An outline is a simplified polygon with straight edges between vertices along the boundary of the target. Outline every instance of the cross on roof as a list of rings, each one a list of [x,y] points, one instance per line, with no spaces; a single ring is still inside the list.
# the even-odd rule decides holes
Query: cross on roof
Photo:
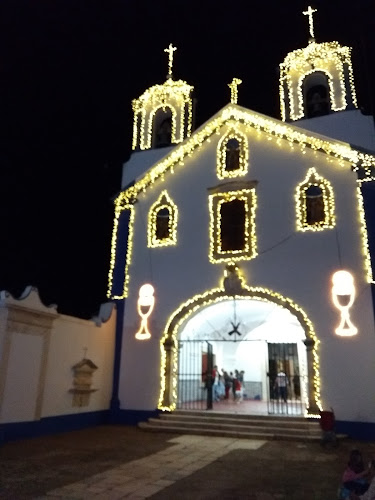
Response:
[[[303,11],[303,15],[307,15],[309,18],[309,30],[311,38],[314,38],[314,30],[313,19],[313,15],[316,11],[317,13],[317,9],[314,9],[310,6],[309,5],[307,11]]]
[[[168,48],[164,49],[164,52],[168,53],[168,73],[167,77],[170,78],[172,78],[172,74],[173,58],[173,53],[178,49],[171,44],[169,44]]]
[[[231,90],[231,103],[237,104],[238,98],[238,88],[237,88],[242,82],[243,81],[237,78],[233,78],[232,82],[229,84],[228,85]]]

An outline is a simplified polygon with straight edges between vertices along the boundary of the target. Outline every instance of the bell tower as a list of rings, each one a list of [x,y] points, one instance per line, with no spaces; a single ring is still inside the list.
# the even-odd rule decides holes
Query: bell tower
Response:
[[[290,52],[280,66],[280,79],[279,83],[281,112],[282,120],[289,122],[301,119],[329,115],[338,111],[349,110],[357,108],[357,104],[351,60],[351,48],[342,46],[337,42],[331,42],[317,43],[314,34],[314,20],[313,15],[318,11],[310,6],[302,13],[308,17],[310,38],[307,47]]]
[[[132,101],[132,106],[134,114],[132,150],[147,150],[153,148],[159,148],[179,143],[190,136],[192,127],[192,100],[191,95],[194,88],[181,80],[174,80],[172,74],[174,53],[177,49],[171,44],[164,50],[168,55],[168,72],[166,81],[160,85],[155,85],[145,91],[139,98]]]

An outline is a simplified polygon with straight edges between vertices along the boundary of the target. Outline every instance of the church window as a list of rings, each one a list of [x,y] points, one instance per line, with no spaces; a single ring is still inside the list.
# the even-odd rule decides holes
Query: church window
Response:
[[[231,131],[223,136],[218,145],[217,152],[217,174],[219,179],[232,178],[245,175],[248,170],[249,153],[248,150],[248,142],[246,136],[237,131]]]
[[[305,111],[305,117],[310,118],[327,115],[331,112],[330,97],[329,84],[327,75],[322,72],[314,72],[305,77],[303,84],[303,91]]]
[[[178,211],[176,206],[165,189],[160,195],[156,202],[150,208],[148,216],[148,247],[152,248],[165,246],[176,245],[177,241],[177,225]]]
[[[335,216],[334,197],[333,190],[330,183],[318,174],[314,168],[310,168],[304,180],[297,186],[296,195],[297,230],[302,231],[310,230],[317,231],[335,227]]]
[[[256,202],[255,183],[250,181],[247,187],[233,191],[221,191],[216,188],[208,189],[212,194],[209,195],[210,229],[210,246],[209,257],[211,262],[226,262],[252,259],[257,255],[256,248],[255,219]]]

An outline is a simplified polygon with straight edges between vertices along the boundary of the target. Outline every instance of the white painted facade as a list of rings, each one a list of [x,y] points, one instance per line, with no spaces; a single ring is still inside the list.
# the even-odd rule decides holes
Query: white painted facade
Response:
[[[232,103],[224,108],[181,144],[161,150],[135,151],[124,167],[123,192],[116,201],[117,219],[132,206],[134,221],[126,246],[114,231],[112,273],[125,274],[124,292],[113,289],[110,275],[109,293],[116,298],[126,297],[119,385],[120,409],[149,411],[171,409],[178,398],[176,375],[178,360],[176,342],[194,338],[204,339],[208,329],[225,334],[229,319],[231,304],[236,301],[243,306],[240,316],[244,339],[257,341],[252,348],[241,342],[224,350],[221,343],[213,341],[215,354],[219,367],[231,371],[246,364],[247,376],[267,386],[267,354],[264,342],[297,343],[301,374],[305,378],[302,399],[308,415],[333,408],[337,419],[347,422],[375,422],[375,401],[369,397],[368,385],[375,377],[375,339],[370,267],[366,228],[363,224],[357,171],[365,162],[361,147],[371,151],[366,157],[367,166],[375,166],[375,137],[372,119],[353,109],[354,89],[350,87],[352,93],[346,110],[288,124],[256,113]],[[253,183],[256,192],[255,229],[252,240],[256,247],[256,257],[235,261],[247,286],[245,296],[225,295],[223,281],[227,261],[218,263],[209,259],[210,233],[209,196],[213,188],[223,192]],[[335,224],[320,231],[298,231],[296,191],[311,168],[329,183],[333,191]],[[150,211],[165,191],[178,209],[177,242],[169,246],[149,247],[147,233],[151,224]],[[232,130],[246,137],[249,153],[247,174],[221,180],[218,174],[218,146],[222,137]],[[353,274],[356,291],[350,318],[358,330],[356,335],[344,337],[335,333],[341,314],[332,302],[332,274],[342,268]],[[137,306],[139,288],[147,282],[155,288],[155,306],[149,318],[150,339],[142,341],[135,339],[141,320]],[[168,338],[176,349],[174,357],[168,358],[167,348]],[[314,355],[304,344],[314,338]],[[295,310],[302,310],[307,321],[303,324]],[[217,297],[209,304],[204,302],[204,294],[213,297]],[[260,300],[259,289],[263,290],[267,297]],[[282,296],[284,307],[274,298]],[[314,336],[305,324],[312,325]],[[175,389],[164,390],[168,383]],[[126,267],[123,260],[127,252]]]
[[[5,292],[1,292],[0,309],[1,324],[0,335],[0,424],[38,421],[44,418],[108,410],[112,392],[116,312],[106,307],[102,308],[102,322],[98,318],[94,321],[75,318],[57,313],[56,307],[45,307],[40,301],[37,290],[28,287],[20,299],[16,299]],[[95,392],[90,393],[88,406],[72,406],[73,372],[72,367],[84,358],[92,360],[98,368],[93,375],[92,388]]]

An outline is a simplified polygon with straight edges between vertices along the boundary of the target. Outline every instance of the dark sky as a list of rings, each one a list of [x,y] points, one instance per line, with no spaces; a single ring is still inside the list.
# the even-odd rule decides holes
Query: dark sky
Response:
[[[0,289],[7,289],[17,296],[29,283],[37,287],[45,304],[56,303],[62,313],[88,317],[96,313],[100,303],[105,300],[113,210],[113,197],[120,188],[121,166],[130,154],[132,118],[131,101],[151,85],[164,82],[167,71],[167,56],[163,51],[171,42],[179,48],[175,56],[174,76],[194,85],[197,102],[196,125],[200,125],[229,101],[228,84],[235,75],[244,81],[239,90],[239,105],[279,118],[278,65],[289,51],[305,46],[308,41],[308,21],[302,13],[310,3],[299,0],[254,2],[239,0],[235,2],[142,0],[130,1],[31,0],[27,1],[10,0],[0,2],[0,210],[1,232],[0,263]],[[336,41],[353,47],[353,62],[359,105],[368,114],[375,108],[375,3],[371,0],[358,0],[354,2],[318,0],[310,4],[319,10],[315,17],[315,33],[317,41]]]

